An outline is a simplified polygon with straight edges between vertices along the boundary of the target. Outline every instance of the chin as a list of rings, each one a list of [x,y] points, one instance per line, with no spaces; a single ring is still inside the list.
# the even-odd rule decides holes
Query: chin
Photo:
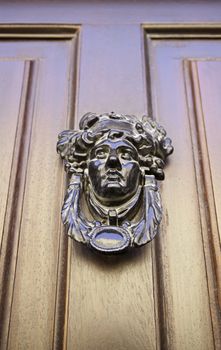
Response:
[[[109,205],[114,205],[117,203],[124,203],[128,201],[134,194],[135,193],[126,193],[125,191],[126,189],[119,184],[113,183],[106,185],[102,192],[102,196],[99,196],[98,192],[97,194],[97,198],[100,198],[100,201]]]

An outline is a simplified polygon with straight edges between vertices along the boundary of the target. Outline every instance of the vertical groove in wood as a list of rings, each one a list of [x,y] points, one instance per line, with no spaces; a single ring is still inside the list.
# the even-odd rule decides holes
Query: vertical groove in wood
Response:
[[[172,302],[167,302],[170,295],[169,290],[169,282],[168,278],[169,274],[167,270],[168,268],[165,262],[167,260],[167,256],[165,256],[166,250],[162,245],[164,245],[162,236],[166,233],[164,229],[166,225],[164,219],[161,225],[161,229],[160,236],[156,236],[153,248],[153,268],[154,288],[155,310],[157,324],[156,324],[158,336],[157,342],[158,344],[158,349],[167,350],[171,349],[173,342],[173,336],[174,332],[173,325],[174,324],[173,313],[171,309]],[[162,258],[164,253],[164,259]],[[164,296],[167,295],[167,297]]]
[[[191,134],[195,166],[200,215],[202,235],[204,246],[204,251],[206,266],[209,297],[211,317],[214,336],[215,349],[221,349],[221,341],[220,337],[221,331],[221,315],[220,311],[221,301],[221,259],[218,227],[211,172],[210,162],[207,144],[207,140],[201,96],[197,65],[197,61],[184,61],[184,67],[186,91],[188,105],[189,119]]]
[[[6,349],[10,322],[10,313],[13,296],[13,290],[16,268],[17,255],[19,242],[20,226],[22,214],[23,201],[26,177],[26,171],[27,167],[32,126],[34,104],[37,80],[38,64],[34,61],[25,61],[24,74],[21,96],[20,108],[14,146],[14,150],[10,180],[9,191],[7,201],[7,206],[5,218],[2,249],[1,256],[0,279],[1,290],[0,301],[0,313],[1,317],[0,324],[0,349]]]
[[[55,305],[54,326],[52,350],[66,349],[67,345],[67,328],[68,316],[69,294],[70,272],[70,259],[71,245],[72,241],[68,237],[60,219],[59,231],[60,231],[59,245],[58,262]],[[68,110],[67,119],[64,128],[73,128],[75,121],[76,93],[77,89],[78,52],[78,33],[76,34],[71,43],[71,51],[69,75],[68,80],[70,83],[69,87]],[[66,188],[67,188],[68,183],[63,178],[60,204],[62,205]]]
[[[165,249],[162,249],[162,241],[164,233],[164,228],[165,226],[163,222],[160,229],[161,231],[161,237],[157,236],[152,244],[152,252],[153,274],[153,287],[155,311],[156,342],[157,349],[161,349],[165,350],[170,349],[170,342],[172,342],[172,337],[173,333],[172,329],[173,321],[171,320],[173,313],[169,309],[169,303],[167,303],[167,299],[165,297],[165,291],[168,290],[168,281],[166,277],[170,275],[165,272],[166,266],[162,258],[162,254],[166,255],[165,254]],[[152,45],[151,39],[146,32],[144,27],[144,55],[146,71],[146,83],[147,97],[148,115],[156,121],[156,112],[153,105],[153,95],[155,95],[153,90],[152,77],[151,66],[153,66],[153,62],[152,51],[151,49]]]
[[[152,92],[151,85],[152,87],[151,80],[151,48],[151,40],[145,32],[143,29],[143,36],[144,56],[144,73],[146,76],[146,83],[147,103],[147,108],[148,116],[154,118],[153,112],[152,97]]]
[[[162,322],[162,314],[164,313],[163,306],[163,297],[159,297],[159,291],[163,289],[162,284],[164,280],[162,275],[162,271],[157,271],[160,264],[156,264],[157,259],[161,256],[160,250],[159,241],[156,237],[151,247],[152,269],[153,290],[154,308],[155,319],[156,339],[156,349],[158,350],[162,348],[163,343],[166,347],[165,337],[166,333],[165,332],[166,328],[164,326]],[[147,113],[151,118],[156,119],[156,116],[153,109],[153,90],[151,70],[151,65],[153,59],[151,49],[151,39],[146,33],[145,29],[143,28],[143,42],[144,50],[143,54],[144,58],[144,74],[146,77],[146,85],[147,107]],[[166,350],[167,348],[163,348]]]
[[[54,328],[53,340],[52,349],[66,349],[66,336],[67,338],[66,331],[67,327],[68,307],[68,302],[69,272],[68,274],[69,268],[69,259],[68,259],[70,247],[69,248],[69,243],[67,235],[65,233],[61,223],[59,227],[60,232],[59,253],[57,275],[57,279],[55,307]]]

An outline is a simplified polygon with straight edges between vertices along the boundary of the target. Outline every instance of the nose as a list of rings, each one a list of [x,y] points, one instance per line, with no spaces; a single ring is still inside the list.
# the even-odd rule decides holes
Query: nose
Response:
[[[120,170],[122,169],[120,161],[116,153],[112,154],[114,153],[110,154],[106,162],[106,167],[114,169]]]

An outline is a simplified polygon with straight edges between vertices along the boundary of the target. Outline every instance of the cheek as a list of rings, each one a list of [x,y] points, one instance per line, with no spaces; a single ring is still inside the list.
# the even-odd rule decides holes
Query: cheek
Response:
[[[130,171],[128,175],[127,182],[127,186],[132,190],[136,191],[138,187],[141,182],[141,172],[140,168],[138,164],[135,164],[131,167]]]
[[[139,183],[141,174],[140,168],[138,164],[136,164],[132,167],[131,172],[131,174],[132,180],[136,182],[137,183]]]
[[[100,160],[90,160],[88,164],[88,171],[89,179],[93,187],[95,188],[100,185],[102,172],[103,166],[103,162]]]
[[[89,161],[88,166],[89,175],[91,172],[91,175],[94,175],[92,174],[97,173],[101,171],[103,167],[104,162],[101,160],[95,159],[97,160],[93,160]]]
[[[124,164],[126,165],[123,167],[125,174],[127,174],[128,181],[129,180],[134,179],[132,180],[138,179],[139,181],[140,173],[141,173],[139,165],[135,162],[131,162],[131,163]]]

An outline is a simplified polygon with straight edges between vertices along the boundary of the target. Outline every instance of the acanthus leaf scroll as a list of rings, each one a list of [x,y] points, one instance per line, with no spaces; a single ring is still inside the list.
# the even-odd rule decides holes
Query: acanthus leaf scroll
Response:
[[[131,247],[139,247],[151,241],[157,234],[162,217],[162,205],[157,180],[164,180],[165,159],[174,151],[171,141],[166,135],[166,131],[157,122],[146,116],[140,121],[134,116],[111,113],[100,114],[88,113],[82,117],[79,126],[80,130],[69,130],[61,132],[58,137],[57,150],[64,162],[65,170],[70,175],[70,180],[62,210],[62,220],[67,229],[68,235],[77,241],[83,243],[100,252],[113,254],[123,251]],[[86,200],[92,219],[85,213],[81,204],[82,199]]]

